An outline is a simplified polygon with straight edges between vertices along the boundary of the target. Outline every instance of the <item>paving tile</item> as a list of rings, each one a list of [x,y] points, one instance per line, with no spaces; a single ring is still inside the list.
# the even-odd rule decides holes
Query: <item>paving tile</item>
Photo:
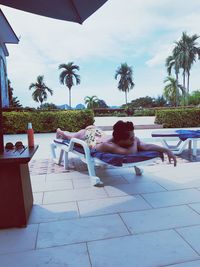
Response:
[[[163,207],[177,205],[187,204],[191,203],[200,202],[200,191],[199,191],[196,189],[186,189],[184,190],[171,191],[165,192],[151,193],[143,194],[143,197],[154,207]]]
[[[29,225],[25,228],[14,228],[10,229],[0,230],[0,254],[10,253],[14,252],[25,251],[30,250],[35,248],[37,235],[38,229],[38,225]],[[0,260],[0,266],[2,266]]]
[[[101,179],[105,186],[106,185],[114,185],[123,184],[127,184],[127,180],[123,177],[120,175],[113,175],[109,176],[105,176],[101,178]]]
[[[63,245],[94,240],[115,237],[126,235],[129,234],[119,215],[108,215],[106,216],[91,217],[85,218],[77,219],[55,222],[47,223],[43,223],[39,225],[39,230],[37,244],[37,248],[42,248]]]
[[[185,242],[183,240],[175,231],[171,230],[164,231],[156,232],[151,233],[141,234],[118,238],[113,239],[90,242],[88,243],[88,247],[91,260],[92,264],[92,267],[120,267],[124,266],[129,267],[156,267],[176,263],[182,261],[199,259],[198,254]]]
[[[147,204],[147,203],[141,196],[137,195],[135,196],[126,196],[111,198],[92,200],[79,201],[78,203],[79,209],[81,216],[90,216],[107,214],[130,211],[147,209],[151,208],[151,206]]]
[[[67,171],[63,173],[48,173],[46,176],[46,181],[59,181],[64,180],[73,179],[74,175],[73,176],[73,171]]]
[[[200,224],[200,215],[193,211],[187,206],[174,206],[176,207],[161,208],[135,212],[122,213],[121,216],[123,220],[126,224],[129,229],[132,233],[137,233],[155,231],[174,228],[178,227],[191,225]]]
[[[71,180],[65,180],[63,181],[55,181],[39,182],[32,182],[32,188],[33,192],[37,192],[50,191],[60,190],[69,189],[73,189],[73,185]]]
[[[187,163],[185,164],[178,164],[175,168],[171,165],[172,166],[161,166],[163,167],[159,169],[161,170],[154,171],[154,175],[155,173],[157,177],[169,179],[173,181],[173,180],[180,179],[185,180],[197,178],[199,173],[199,168],[197,164],[191,163]]]
[[[190,207],[198,213],[200,214],[200,201],[199,203],[189,204]]]
[[[75,189],[86,188],[90,188],[91,186],[91,184],[89,176],[86,176],[88,177],[78,179],[74,179],[72,180],[73,186]]]
[[[154,177],[151,173],[147,172],[146,173],[145,170],[141,176],[137,176],[133,173],[122,174],[122,178],[123,176],[127,181],[129,183],[133,183],[148,182],[153,182],[155,181]]]
[[[44,197],[43,204],[49,204],[63,202],[81,200],[89,199],[93,199],[104,198],[108,196],[103,188],[98,188],[92,187],[90,188],[84,188],[72,190],[53,191],[44,193]]]
[[[44,175],[31,175],[31,176],[30,179],[31,177],[31,182],[45,182],[46,178],[46,174]]]
[[[127,180],[123,178],[123,177],[119,175],[114,175],[116,176],[109,176],[105,177],[98,176],[104,184],[105,185],[112,185],[123,184],[127,184]],[[74,188],[78,188],[91,187],[91,184],[89,176],[85,177],[87,178],[73,179],[73,182]]]
[[[108,165],[104,168],[96,168],[96,174],[101,176],[102,177],[106,177],[118,175],[121,174],[119,175],[133,174],[134,176],[134,172],[133,168],[122,167],[118,167],[108,166]]]
[[[121,196],[131,194],[138,194],[145,193],[166,191],[165,189],[156,183],[152,182],[139,182],[141,183],[130,184],[126,184],[111,186],[106,186],[104,187],[109,196],[113,196],[111,197],[117,196]]]
[[[198,164],[200,163],[191,162],[187,163],[183,163],[179,164],[179,158],[176,159],[178,159],[178,163],[176,167],[173,166],[173,164],[168,164],[167,160],[164,164],[159,164],[152,166],[145,166],[143,167],[144,171],[145,174],[146,172],[154,174],[155,176],[169,179],[171,176],[171,179],[178,178],[182,176],[184,178],[191,177],[198,174]]]
[[[200,183],[199,177],[199,173],[197,165],[192,164],[192,168],[190,165],[186,164],[180,164],[175,168],[172,166],[163,166],[158,168],[153,166],[144,168],[144,172],[142,176],[141,177],[141,181],[153,181],[158,183],[162,186],[168,190],[173,190],[189,188],[194,188],[199,187]],[[135,179],[130,176],[131,175],[126,175],[125,177],[130,183],[135,182]],[[139,178],[137,181],[139,182]]]
[[[165,267],[169,266],[170,267],[199,267],[200,265],[200,260],[195,260],[197,261],[191,261],[183,263],[170,265],[165,265]]]
[[[0,255],[0,265],[3,267],[46,267],[44,266],[53,267],[65,267],[63,266],[72,267],[90,267],[89,258],[88,259],[87,249],[85,244],[76,244],[74,245],[57,247],[38,250],[26,251],[28,252],[14,254],[10,257],[9,255]]]
[[[158,182],[161,185],[168,190],[172,190],[188,188],[196,188],[200,186],[199,173],[200,172],[196,169],[193,170],[191,166],[187,165],[187,169],[184,168],[183,169],[181,165],[178,169],[175,168],[176,171],[172,172],[172,170],[164,171],[156,172],[158,173],[154,174],[154,180]]]
[[[88,179],[88,173],[81,173],[76,171],[70,170],[71,171],[67,171],[64,173],[53,173],[47,174],[46,179],[46,181],[53,181],[51,180],[55,181],[60,180],[75,179],[86,178]]]
[[[198,226],[193,226],[187,227],[176,229],[179,234],[199,253],[200,253],[200,244],[199,240],[200,234],[200,225],[196,225]]]
[[[43,198],[43,192],[35,192],[37,193],[33,193],[33,196],[34,204],[39,204],[37,205],[42,204]]]
[[[36,223],[46,222],[51,221],[62,220],[74,218],[80,217],[79,216],[78,208],[75,202],[66,202],[68,203],[63,203],[44,205],[34,205],[31,212],[29,220],[29,224]]]
[[[165,179],[165,180],[160,179],[159,182],[157,179],[157,183],[158,183],[167,190],[174,190],[185,189],[198,188],[200,185],[200,181],[198,176],[198,180],[197,178],[192,181],[191,180],[186,182],[184,180],[178,179],[180,180],[176,179],[174,181],[170,181]]]

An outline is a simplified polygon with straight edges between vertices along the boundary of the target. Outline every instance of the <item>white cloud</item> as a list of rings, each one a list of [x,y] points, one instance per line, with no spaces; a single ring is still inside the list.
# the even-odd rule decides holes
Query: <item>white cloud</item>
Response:
[[[150,67],[160,66],[161,65],[163,66],[165,63],[166,58],[170,55],[172,50],[172,46],[170,45],[160,45],[159,47],[159,51],[155,52],[155,53],[152,58],[147,61],[146,60],[146,65]]]
[[[89,18],[85,21],[83,25],[51,19],[31,14],[8,8],[2,6],[2,9],[17,35],[22,37],[18,45],[8,45],[10,55],[8,58],[8,75],[11,79],[14,91],[24,105],[33,105],[28,87],[36,78],[40,74],[44,74],[47,85],[54,89],[54,95],[47,101],[62,104],[66,97],[68,102],[68,91],[59,84],[58,75],[58,65],[61,63],[72,61],[79,65],[81,62],[81,70],[85,70],[81,85],[73,88],[72,95],[75,98],[71,100],[75,105],[83,101],[85,95],[96,95],[112,105],[116,103],[124,103],[124,95],[116,90],[116,83],[113,79],[113,63],[119,64],[125,61],[134,66],[136,87],[130,93],[130,98],[148,94],[156,94],[160,92],[165,74],[164,66],[166,57],[169,55],[174,41],[180,37],[182,31],[186,31],[191,34],[195,33],[200,34],[200,19],[199,15],[200,5],[200,1],[191,1],[183,4],[182,0],[136,0],[132,1],[128,0],[109,0],[105,5]],[[94,86],[94,80],[90,78],[94,73],[87,72],[87,66],[90,64],[94,65],[95,78],[99,75]],[[97,64],[99,61],[104,62],[104,66],[108,66],[109,72],[102,77],[102,69]],[[198,81],[197,72],[194,72],[193,81]]]

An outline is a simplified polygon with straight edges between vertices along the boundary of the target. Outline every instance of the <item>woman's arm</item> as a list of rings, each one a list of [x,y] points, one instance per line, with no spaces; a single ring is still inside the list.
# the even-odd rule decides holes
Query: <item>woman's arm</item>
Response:
[[[96,150],[102,152],[106,152],[116,154],[120,154],[125,155],[132,154],[137,152],[135,148],[135,146],[131,146],[130,148],[125,148],[121,147],[118,145],[114,143],[110,142],[103,142],[105,143],[101,143],[97,145],[96,146]]]
[[[138,145],[138,150],[145,151],[156,151],[164,153],[166,153],[168,157],[170,164],[172,159],[174,163],[174,167],[175,166],[177,165],[177,161],[175,156],[172,152],[171,150],[167,149],[167,148],[152,144],[147,144],[142,142],[138,139],[139,140]]]

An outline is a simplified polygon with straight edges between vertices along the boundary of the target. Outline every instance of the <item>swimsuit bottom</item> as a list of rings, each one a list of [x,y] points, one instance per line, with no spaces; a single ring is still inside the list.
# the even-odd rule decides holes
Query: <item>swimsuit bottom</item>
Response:
[[[100,129],[96,127],[92,127],[92,128],[87,129],[85,135],[85,140],[84,140],[87,144],[89,147],[90,148],[95,148],[96,144],[97,144],[101,143],[100,139],[102,138],[100,137],[106,136],[105,132],[104,132]]]

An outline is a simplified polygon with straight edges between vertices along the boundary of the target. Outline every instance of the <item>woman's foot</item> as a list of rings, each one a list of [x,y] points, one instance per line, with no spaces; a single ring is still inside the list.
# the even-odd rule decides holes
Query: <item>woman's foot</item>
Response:
[[[59,139],[63,139],[63,131],[59,128],[57,128],[56,133],[56,138]]]

